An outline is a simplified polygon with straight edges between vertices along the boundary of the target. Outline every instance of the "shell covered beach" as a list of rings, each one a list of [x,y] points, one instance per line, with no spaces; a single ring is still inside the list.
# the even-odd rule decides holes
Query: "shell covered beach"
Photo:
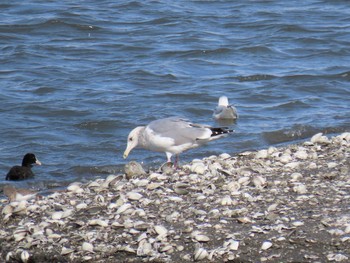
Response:
[[[239,153],[236,157],[225,153],[184,164],[177,170],[165,165],[158,170],[143,171],[138,163],[132,162],[126,165],[125,174],[112,175],[86,183],[73,183],[65,189],[49,193],[41,193],[28,200],[1,199],[0,242],[0,262],[190,262],[194,261],[205,262],[350,262],[350,132],[333,137],[316,134],[306,142],[277,148],[273,147],[263,150]]]

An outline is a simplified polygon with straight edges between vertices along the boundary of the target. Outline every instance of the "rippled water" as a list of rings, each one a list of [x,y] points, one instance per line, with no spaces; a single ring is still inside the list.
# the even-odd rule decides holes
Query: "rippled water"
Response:
[[[53,187],[122,171],[125,161],[122,157],[129,131],[156,118],[179,115],[196,122],[217,125],[210,117],[220,95],[226,95],[237,108],[241,118],[233,126],[235,134],[217,142],[182,154],[182,162],[224,152],[233,154],[246,150],[292,142],[306,138],[320,131],[328,134],[349,131],[350,123],[350,68],[350,7],[348,1],[155,1],[19,1],[4,1],[0,5],[2,16],[0,24],[0,63],[1,91],[0,95],[1,173],[0,185],[6,183],[5,176],[10,166],[20,163],[25,152],[34,152],[44,165],[35,168],[36,178],[19,183],[38,188]],[[165,161],[165,154],[135,149],[129,157],[150,166],[156,166]]]

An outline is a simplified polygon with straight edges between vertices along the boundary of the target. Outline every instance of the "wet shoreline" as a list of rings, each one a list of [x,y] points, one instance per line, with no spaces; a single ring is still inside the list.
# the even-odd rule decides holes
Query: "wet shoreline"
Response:
[[[348,209],[350,204],[350,133],[345,133],[331,138],[317,134],[308,141],[277,148],[273,147],[258,151],[244,152],[235,156],[224,154],[209,157],[186,164],[176,171],[163,167],[162,171],[152,171],[145,173],[113,175],[87,183],[73,183],[65,190],[23,201],[9,202],[1,199],[0,241],[1,245],[1,261],[16,262],[129,262],[315,262],[347,262],[350,258],[350,214]]]

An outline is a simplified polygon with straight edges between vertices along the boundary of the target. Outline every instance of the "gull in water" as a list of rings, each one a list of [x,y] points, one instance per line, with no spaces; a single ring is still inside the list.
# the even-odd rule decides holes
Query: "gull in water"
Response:
[[[184,119],[176,117],[167,118],[156,120],[151,122],[146,126],[140,126],[135,128],[129,133],[127,141],[127,146],[123,156],[126,159],[133,148],[138,147],[157,152],[165,152],[167,158],[167,162],[171,162],[172,155],[177,155],[174,164],[176,168],[179,158],[179,154],[185,151],[202,145],[210,141],[224,137],[233,131],[226,128],[216,128],[205,125],[197,124],[192,123]]]
[[[213,115],[214,119],[219,120],[236,120],[238,117],[237,111],[235,107],[234,106],[229,104],[228,99],[226,96],[221,96],[219,99],[218,105],[214,110]]]

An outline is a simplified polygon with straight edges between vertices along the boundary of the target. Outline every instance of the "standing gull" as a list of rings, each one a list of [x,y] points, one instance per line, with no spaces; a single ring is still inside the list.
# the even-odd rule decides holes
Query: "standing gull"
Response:
[[[194,124],[184,119],[176,117],[167,118],[156,120],[151,122],[146,126],[140,126],[135,128],[129,133],[127,141],[127,146],[123,156],[125,159],[133,148],[138,147],[157,152],[165,152],[167,158],[167,162],[171,162],[172,155],[176,155],[174,166],[177,166],[179,153],[202,145],[208,142],[225,136],[233,131],[226,128],[214,128],[209,126],[198,124]]]
[[[219,99],[218,105],[214,110],[213,115],[214,119],[219,120],[234,120],[238,118],[237,110],[236,109],[234,106],[229,104],[228,99],[226,96],[221,96]]]

